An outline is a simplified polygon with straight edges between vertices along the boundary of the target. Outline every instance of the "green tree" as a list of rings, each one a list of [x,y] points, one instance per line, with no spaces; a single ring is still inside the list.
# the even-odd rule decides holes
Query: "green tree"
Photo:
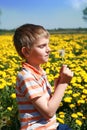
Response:
[[[87,6],[83,11],[83,18],[86,22],[87,20]]]

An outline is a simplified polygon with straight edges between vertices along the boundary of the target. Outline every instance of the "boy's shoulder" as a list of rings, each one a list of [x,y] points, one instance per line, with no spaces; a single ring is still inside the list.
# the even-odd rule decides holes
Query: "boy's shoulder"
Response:
[[[33,77],[32,73],[28,70],[24,68],[21,69],[23,70],[20,70],[17,76],[17,77],[22,79],[23,77],[23,79],[29,77],[27,78],[32,77]]]

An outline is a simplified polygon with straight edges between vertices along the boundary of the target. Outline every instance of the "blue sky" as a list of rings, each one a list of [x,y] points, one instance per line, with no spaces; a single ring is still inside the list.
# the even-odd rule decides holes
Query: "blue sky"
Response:
[[[16,28],[21,25],[27,23],[39,24],[43,26],[48,29],[61,28],[70,28],[87,27],[87,22],[84,21],[82,17],[83,15],[82,11],[87,5],[87,0],[0,0],[0,8],[1,12],[0,19],[0,28],[3,29],[11,29]]]

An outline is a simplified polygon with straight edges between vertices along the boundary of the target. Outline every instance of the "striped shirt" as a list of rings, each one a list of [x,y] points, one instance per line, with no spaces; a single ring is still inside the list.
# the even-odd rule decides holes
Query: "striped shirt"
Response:
[[[56,117],[55,115],[51,118],[47,120],[39,113],[32,103],[31,100],[37,97],[39,97],[43,95],[44,93],[45,95],[45,96],[49,98],[51,95],[51,87],[46,77],[46,75],[43,69],[39,69],[41,70],[39,71],[32,66],[27,63],[23,63],[22,70],[18,73],[16,85],[16,93],[18,105],[19,112],[20,118],[21,126],[20,130],[49,130],[53,129],[52,130],[56,129],[56,128],[58,124],[56,122]]]

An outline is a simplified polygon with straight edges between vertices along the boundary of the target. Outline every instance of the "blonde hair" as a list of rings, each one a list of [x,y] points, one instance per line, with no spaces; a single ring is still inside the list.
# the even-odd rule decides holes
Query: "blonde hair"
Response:
[[[31,24],[25,24],[16,29],[15,33],[13,37],[13,39],[14,45],[19,55],[23,58],[24,58],[24,57],[21,51],[22,47],[29,47],[29,48],[34,44],[37,39],[42,37],[49,38],[49,33],[43,26]]]

